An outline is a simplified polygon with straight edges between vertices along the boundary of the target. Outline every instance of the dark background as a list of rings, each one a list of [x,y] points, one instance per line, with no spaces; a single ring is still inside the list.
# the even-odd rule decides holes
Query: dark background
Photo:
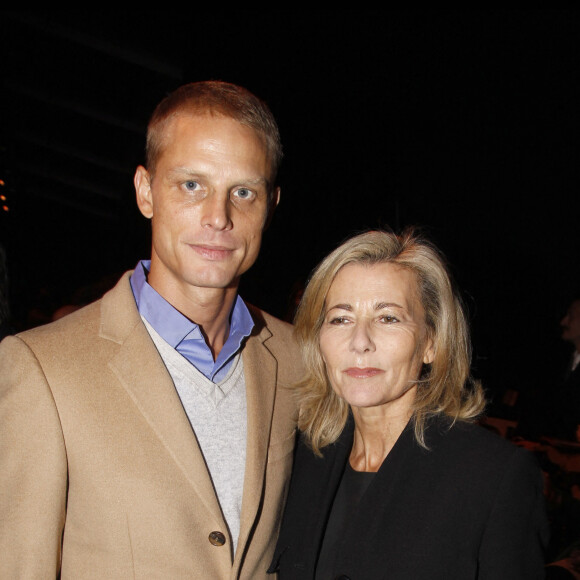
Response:
[[[136,209],[132,180],[135,167],[142,159],[146,123],[155,103],[181,83],[217,78],[244,85],[268,102],[279,122],[286,154],[281,173],[282,201],[265,239],[261,258],[243,280],[243,296],[280,317],[287,316],[294,284],[306,278],[315,264],[344,238],[368,227],[420,225],[446,253],[469,310],[474,342],[474,371],[496,399],[508,388],[526,389],[534,383],[551,381],[561,345],[558,324],[572,295],[580,292],[580,253],[578,175],[580,17],[576,10],[461,11],[207,12],[81,12],[1,12],[0,176],[9,211],[0,211],[0,242],[7,252],[13,322],[17,330],[43,322],[57,306],[77,299],[80,288],[105,284],[149,255],[149,225]]]

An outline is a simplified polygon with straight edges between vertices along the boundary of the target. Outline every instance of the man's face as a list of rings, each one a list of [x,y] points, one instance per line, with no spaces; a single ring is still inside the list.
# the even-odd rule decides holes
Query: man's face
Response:
[[[175,293],[186,294],[193,288],[236,288],[240,277],[255,261],[258,255],[262,233],[269,210],[268,192],[271,167],[264,141],[254,130],[228,117],[204,115],[178,115],[169,123],[164,136],[164,145],[152,177],[143,167],[138,168],[135,177],[138,204],[143,215],[152,219],[152,251],[149,283],[170,302]],[[273,203],[277,203],[279,191],[275,193]]]
[[[578,349],[580,345],[580,300],[576,300],[570,305],[566,314],[560,323],[562,330],[561,339],[574,343]]]

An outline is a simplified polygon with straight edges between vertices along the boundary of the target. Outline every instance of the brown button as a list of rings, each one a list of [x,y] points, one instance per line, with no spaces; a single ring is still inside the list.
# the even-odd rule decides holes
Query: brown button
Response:
[[[221,532],[217,531],[214,531],[209,534],[209,540],[212,545],[217,546],[222,546],[226,543],[226,539],[225,535]]]

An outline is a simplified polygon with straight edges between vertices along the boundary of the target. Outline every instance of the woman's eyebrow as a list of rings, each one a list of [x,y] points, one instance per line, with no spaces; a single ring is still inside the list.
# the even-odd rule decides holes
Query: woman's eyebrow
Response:
[[[398,308],[402,309],[405,308],[401,305],[397,303],[391,302],[380,302],[375,305],[374,309],[376,310],[380,310],[386,308]]]
[[[351,305],[347,303],[340,303],[329,307],[328,310],[329,311],[333,309],[339,309],[344,310],[351,311],[352,309]]]

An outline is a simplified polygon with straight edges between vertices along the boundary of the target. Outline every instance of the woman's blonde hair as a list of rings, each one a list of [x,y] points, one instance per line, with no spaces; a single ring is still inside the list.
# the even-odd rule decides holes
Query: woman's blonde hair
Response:
[[[442,254],[432,243],[411,228],[399,235],[384,231],[372,231],[350,238],[326,257],[314,271],[306,288],[295,318],[295,333],[301,347],[306,369],[306,377],[297,388],[300,405],[299,426],[316,455],[324,447],[336,441],[344,428],[349,411],[347,403],[336,395],[329,382],[319,345],[319,334],[325,315],[325,301],[331,285],[340,269],[351,263],[370,265],[389,262],[414,272],[416,276],[418,295],[424,309],[428,335],[434,346],[434,358],[432,363],[424,366],[418,385],[413,410],[415,437],[421,446],[426,446],[424,434],[426,421],[430,416],[443,414],[455,420],[473,420],[482,412],[485,403],[482,385],[470,378],[471,348],[468,327],[460,298],[455,291]]]

